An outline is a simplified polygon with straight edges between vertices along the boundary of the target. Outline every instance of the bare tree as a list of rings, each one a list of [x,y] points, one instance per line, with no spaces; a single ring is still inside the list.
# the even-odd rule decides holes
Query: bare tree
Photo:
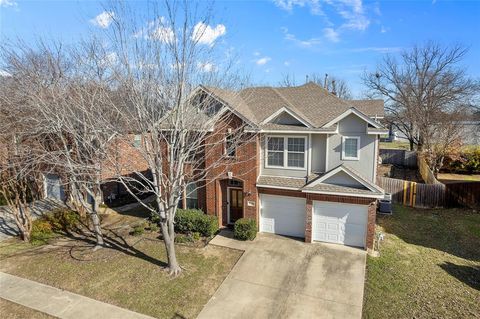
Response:
[[[167,253],[169,274],[178,275],[182,270],[176,257],[174,220],[180,198],[189,184],[194,184],[198,188],[203,187],[217,176],[225,173],[229,166],[248,160],[235,155],[237,148],[246,147],[256,135],[244,131],[244,124],[212,96],[206,85],[239,88],[238,76],[232,76],[231,68],[234,64],[215,50],[215,39],[212,35],[212,27],[221,32],[222,26],[210,26],[211,19],[210,11],[199,10],[193,2],[167,1],[161,4],[153,3],[144,8],[144,15],[140,17],[126,5],[113,4],[109,9],[114,20],[108,32],[110,52],[117,57],[116,63],[111,65],[111,74],[115,77],[118,106],[122,115],[119,136],[133,146],[132,134],[140,138],[135,146],[148,166],[148,172],[142,172],[126,163],[116,163],[117,180],[152,214],[159,216],[162,235]],[[148,205],[142,202],[140,194],[154,194],[154,205]],[[131,171],[127,176],[119,172]],[[230,98],[235,99],[234,92]]]
[[[372,94],[386,98],[387,116],[392,125],[405,135],[409,139],[411,151],[415,144],[421,151],[425,144],[432,146],[434,142],[425,140],[435,137],[434,131],[438,130],[441,123],[445,124],[442,117],[450,118],[452,121],[459,117],[450,115],[456,114],[458,109],[473,105],[472,100],[478,89],[478,83],[467,76],[466,70],[459,65],[468,50],[460,45],[445,47],[429,42],[422,46],[416,46],[401,53],[399,59],[391,55],[386,55],[377,67],[376,72],[363,74],[363,82]],[[461,121],[456,123],[461,126]]]
[[[313,73],[305,76],[305,81],[311,81],[323,87],[334,94],[343,99],[352,99],[351,90],[346,81],[338,77],[330,75],[325,74],[325,76],[322,76],[316,73]],[[289,87],[298,85],[296,79],[295,74],[284,74],[282,79],[279,83],[279,85],[285,87]]]
[[[115,123],[115,105],[111,99],[111,91],[105,71],[105,52],[98,50],[100,46],[96,40],[73,49],[67,49],[60,43],[48,44],[40,40],[35,46],[31,47],[21,42],[14,43],[14,46],[3,46],[5,66],[16,85],[17,92],[22,92],[23,101],[15,103],[14,108],[30,110],[20,117],[24,122],[28,122],[29,134],[37,137],[36,151],[41,161],[42,171],[55,172],[62,176],[63,183],[70,193],[70,203],[79,211],[85,210],[91,219],[98,248],[103,246],[104,242],[98,214],[98,205],[101,200],[101,182],[102,164],[109,158],[108,145],[116,135]],[[25,146],[31,147],[30,143]]]
[[[35,177],[39,177],[39,167],[40,159],[38,151],[38,145],[36,137],[25,118],[32,110],[21,106],[24,100],[22,94],[18,91],[14,81],[11,77],[0,78],[1,85],[0,90],[0,194],[4,199],[8,207],[7,211],[13,215],[15,222],[20,233],[20,237],[25,241],[29,241],[32,227],[31,203],[41,196],[40,188]]]

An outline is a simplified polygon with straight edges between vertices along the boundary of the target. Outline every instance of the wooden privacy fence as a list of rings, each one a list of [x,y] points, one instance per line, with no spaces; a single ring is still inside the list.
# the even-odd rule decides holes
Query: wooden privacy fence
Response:
[[[418,155],[417,158],[417,162],[420,174],[422,177],[426,184],[440,184],[442,183],[438,181],[425,160],[424,156],[422,155]]]
[[[413,168],[417,168],[417,156],[416,151],[411,151],[395,149],[379,149],[379,155],[382,159],[382,164],[389,164]]]
[[[450,183],[445,185],[446,189],[446,207],[452,207],[459,205],[473,208],[480,208],[480,182],[462,182],[458,183]]]
[[[430,208],[439,207],[445,207],[445,184],[424,184],[403,180],[384,177],[378,177],[378,186],[384,189],[386,193],[392,193],[392,202],[414,207]]]

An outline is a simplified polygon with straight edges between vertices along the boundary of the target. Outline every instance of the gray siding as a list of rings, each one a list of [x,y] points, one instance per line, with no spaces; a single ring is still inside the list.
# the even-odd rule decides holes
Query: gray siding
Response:
[[[312,134],[312,154],[311,158],[312,162],[312,167],[311,172],[325,172],[326,154],[326,134]]]
[[[266,162],[265,159],[266,154],[265,153],[265,136],[264,134],[260,140],[261,151],[260,152],[261,169],[260,173],[261,175],[280,176],[303,177],[307,176],[307,165],[305,169],[291,169],[273,168],[269,168],[265,167]],[[309,144],[308,139],[308,135],[304,134],[268,134],[268,136],[283,136],[302,137],[306,137],[306,147],[305,160],[308,166],[308,146]]]
[[[349,175],[346,173],[342,171],[341,171],[334,175],[322,182],[329,184],[345,186],[350,187],[361,188],[365,188],[363,185],[354,179]]]
[[[366,135],[366,124],[363,120],[352,114],[345,118],[339,122],[339,134],[330,135],[328,139],[328,170],[332,169],[337,166],[343,164],[350,167],[356,171],[362,176],[370,181],[374,182],[374,173],[375,143],[376,135]],[[360,136],[360,160],[342,160],[342,136]]]
[[[305,127],[305,125],[304,125],[292,116],[289,114],[284,112],[278,116],[272,121],[271,122],[273,123],[289,125],[297,125]]]

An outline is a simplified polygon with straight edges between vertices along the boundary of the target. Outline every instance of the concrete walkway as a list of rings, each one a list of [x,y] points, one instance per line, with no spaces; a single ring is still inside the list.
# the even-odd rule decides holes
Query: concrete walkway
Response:
[[[253,242],[243,242],[232,239],[225,229],[209,243],[245,251],[225,280],[199,314],[198,319],[247,318],[327,318],[360,319],[362,313],[366,252],[360,249],[338,245],[321,243],[307,244],[299,240],[270,234],[259,233]]]
[[[0,206],[0,241],[10,238],[18,236],[19,231],[17,226],[13,215],[8,206]],[[36,219],[44,213],[52,210],[56,208],[65,207],[65,206],[62,202],[47,198],[47,199],[38,200],[31,204],[32,219]]]
[[[22,278],[8,274],[0,272],[0,298],[37,310],[62,319],[88,319],[92,318],[113,319],[153,319],[153,317],[148,316],[92,299],[60,289]]]

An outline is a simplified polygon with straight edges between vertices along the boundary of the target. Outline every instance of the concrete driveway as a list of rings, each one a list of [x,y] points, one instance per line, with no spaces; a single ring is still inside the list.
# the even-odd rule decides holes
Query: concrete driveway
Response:
[[[210,243],[245,250],[243,255],[214,295],[200,313],[198,318],[335,318],[361,318],[363,297],[366,253],[362,250],[338,245],[317,243],[307,244],[297,240],[269,234],[259,234],[254,242],[239,242],[223,236],[218,236]]]

